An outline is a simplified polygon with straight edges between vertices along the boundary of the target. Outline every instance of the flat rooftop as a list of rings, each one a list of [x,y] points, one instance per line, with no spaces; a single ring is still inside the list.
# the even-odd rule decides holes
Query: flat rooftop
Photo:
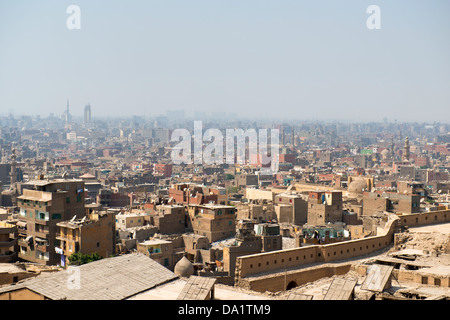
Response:
[[[83,180],[79,179],[54,179],[52,180],[33,180],[23,183],[25,185],[32,185],[43,186],[52,184],[57,183],[62,183],[79,182],[83,182]]]

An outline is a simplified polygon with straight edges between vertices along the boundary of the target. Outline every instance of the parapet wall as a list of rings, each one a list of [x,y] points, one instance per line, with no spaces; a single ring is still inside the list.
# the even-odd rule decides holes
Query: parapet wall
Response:
[[[351,270],[351,264],[347,263],[348,264],[332,264],[334,265],[325,264],[318,267],[314,267],[302,269],[300,272],[290,272],[280,273],[268,277],[254,278],[244,278],[239,284],[239,286],[253,291],[262,292],[267,292],[265,291],[274,292],[283,291],[290,287],[295,287],[306,284],[306,283],[315,281],[325,277],[331,277],[337,275],[343,275]]]
[[[393,242],[393,236],[398,226],[416,226],[430,224],[450,222],[450,210],[439,211],[413,214],[398,215],[391,215],[381,235],[331,244],[323,245],[316,245],[249,255],[238,257],[236,262],[235,283],[239,285],[240,280],[246,277],[270,272],[272,273],[284,271],[286,269],[314,263],[326,263],[368,254],[387,247]]]

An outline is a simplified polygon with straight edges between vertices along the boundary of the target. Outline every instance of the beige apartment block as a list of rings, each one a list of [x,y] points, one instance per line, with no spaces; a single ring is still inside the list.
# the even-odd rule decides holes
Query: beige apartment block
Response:
[[[19,252],[18,255],[22,260],[48,265],[56,265],[61,263],[61,256],[55,250],[55,245],[57,230],[57,223],[71,219],[75,216],[79,218],[85,217],[84,184],[83,180],[61,180],[38,180],[26,183],[23,187],[23,194],[17,198],[17,204],[19,208],[18,237]]]

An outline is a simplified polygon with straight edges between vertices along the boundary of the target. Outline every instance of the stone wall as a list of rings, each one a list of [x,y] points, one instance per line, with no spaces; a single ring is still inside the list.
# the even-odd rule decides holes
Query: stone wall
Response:
[[[243,279],[247,277],[268,272],[280,272],[286,269],[300,266],[312,263],[325,263],[365,255],[387,247],[393,242],[393,235],[399,226],[410,226],[449,222],[450,220],[450,210],[440,211],[416,214],[402,215],[401,216],[391,215],[389,220],[386,224],[383,233],[379,235],[371,237],[324,245],[317,245],[276,251],[237,257],[235,270],[236,284],[243,283]]]
[[[303,269],[299,271],[281,272],[276,275],[272,275],[266,278],[263,277],[259,278],[246,278],[241,281],[239,285],[242,287],[259,292],[267,292],[265,291],[274,292],[283,291],[289,288],[295,287],[327,277],[331,277],[335,275],[343,275],[350,271],[352,265],[347,263],[347,264],[332,265],[326,264],[319,267],[312,267]]]

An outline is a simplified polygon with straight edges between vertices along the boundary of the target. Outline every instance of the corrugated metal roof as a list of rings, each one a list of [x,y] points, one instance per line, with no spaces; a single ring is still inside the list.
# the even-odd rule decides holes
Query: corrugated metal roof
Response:
[[[125,255],[104,259],[55,273],[42,275],[32,279],[26,280],[18,284],[0,288],[0,293],[8,292],[22,288],[27,288],[50,299],[57,300],[63,299],[72,300],[118,300],[126,298],[177,278],[179,277],[155,261],[143,254],[129,254]]]
[[[178,296],[177,300],[206,300],[213,287],[217,280],[214,278],[195,276],[190,276],[188,281]]]

